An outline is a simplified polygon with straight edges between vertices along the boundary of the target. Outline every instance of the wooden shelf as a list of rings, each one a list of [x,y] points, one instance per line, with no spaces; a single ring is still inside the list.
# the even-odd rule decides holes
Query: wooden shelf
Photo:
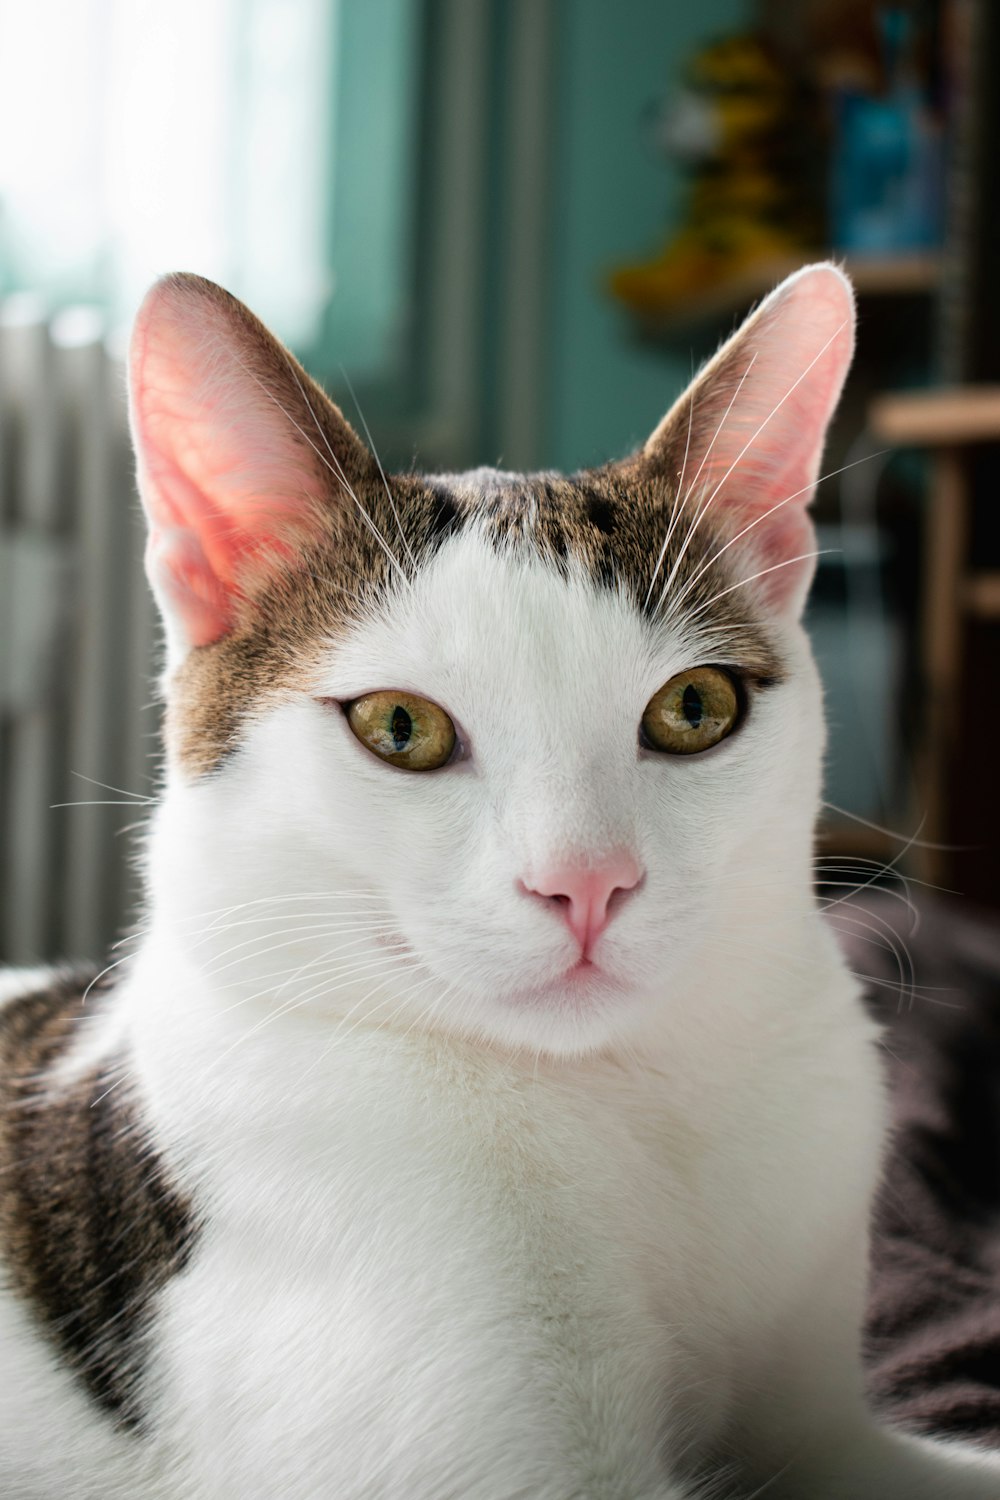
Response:
[[[675,303],[663,308],[631,309],[642,338],[655,341],[667,340],[692,329],[721,323],[741,313],[771,290],[782,279],[811,261],[807,252],[799,256],[783,256],[760,262],[751,269],[689,298],[685,303]],[[923,253],[897,256],[858,256],[834,257],[852,279],[859,296],[910,296],[930,293],[939,286],[942,260],[939,255]],[[822,259],[827,252],[816,251],[814,259]]]
[[[869,422],[875,438],[897,445],[924,447],[948,447],[987,441],[1000,441],[1000,385],[979,385],[883,395],[872,400],[869,409]]]
[[[847,257],[843,264],[861,296],[902,296],[935,292],[940,284],[942,273],[942,259],[938,254],[924,253],[891,257]]]

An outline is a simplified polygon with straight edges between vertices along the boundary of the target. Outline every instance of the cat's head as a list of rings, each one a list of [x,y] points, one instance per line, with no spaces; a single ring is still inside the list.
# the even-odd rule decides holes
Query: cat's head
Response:
[[[503,1045],[572,1053],[670,1024],[671,1013],[729,973],[754,967],[790,908],[806,904],[823,739],[819,686],[799,617],[814,567],[814,538],[807,512],[829,421],[851,357],[854,318],[850,285],[834,266],[802,270],[777,288],[701,373],[637,454],[581,474],[386,475],[340,412],[246,308],[195,276],[171,276],[150,291],[132,344],[131,397],[140,486],[150,525],[148,571],[166,623],[169,777],[150,855],[154,917],[252,1020],[443,1027]]]

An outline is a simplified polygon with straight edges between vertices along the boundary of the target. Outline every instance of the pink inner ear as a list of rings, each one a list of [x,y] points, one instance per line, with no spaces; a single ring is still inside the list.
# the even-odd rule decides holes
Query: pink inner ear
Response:
[[[182,624],[186,644],[193,646],[207,645],[228,632],[234,625],[229,597],[209,565],[194,533],[188,527],[157,526],[151,528],[146,549],[146,570],[157,596],[165,610]]]
[[[812,528],[806,510],[817,480],[828,423],[834,411],[853,352],[854,310],[850,285],[835,267],[823,265],[804,269],[783,283],[721,350],[649,440],[647,455],[669,449],[674,463],[689,420],[690,426],[681,490],[690,514],[711,513],[739,543],[746,555],[745,573],[760,572],[760,588],[777,607],[800,603],[813,568],[809,560],[797,561],[812,550]]]
[[[748,543],[747,554],[757,566],[756,582],[759,590],[775,608],[800,607],[814,571],[815,532],[806,510],[798,507],[773,521],[769,516],[745,534]],[[748,577],[753,570],[745,568],[744,572]]]
[[[254,346],[255,337],[267,356],[282,352],[265,331],[232,311],[239,306],[194,280],[181,278],[157,285],[140,310],[132,342],[130,392],[140,491],[151,526],[146,565],[171,627],[187,646],[205,645],[231,630],[247,569],[255,559],[286,559],[315,529],[325,491],[317,461],[292,417],[253,369],[269,365]]]

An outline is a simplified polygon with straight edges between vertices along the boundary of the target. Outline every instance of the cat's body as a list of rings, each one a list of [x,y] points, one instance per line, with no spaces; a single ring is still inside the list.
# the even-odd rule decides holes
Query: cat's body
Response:
[[[381,483],[350,431],[235,305],[201,283],[167,283],[141,321],[132,376],[142,481],[159,553],[151,563],[170,631],[171,776],[149,840],[150,920],[134,960],[81,1026],[74,990],[0,1006],[0,1058],[7,1081],[0,1139],[0,1240],[10,1272],[0,1293],[0,1492],[18,1500],[265,1500],[682,1500],[702,1491],[808,1500],[983,1500],[1000,1494],[997,1460],[879,1432],[865,1411],[859,1357],[869,1203],[879,1169],[883,1103],[874,1033],[810,892],[811,846],[822,743],[819,685],[797,614],[808,576],[801,498],[811,490],[823,430],[849,356],[849,300],[838,273],[819,268],[779,291],[694,388],[705,417],[682,405],[636,460],[570,481],[485,474]],[[685,690],[671,735],[724,724],[714,741],[665,755],[650,708],[674,681]],[[727,527],[708,511],[755,434],[782,406],[792,425],[758,444]],[[327,453],[356,506],[319,513],[312,456]],[[399,768],[426,724],[445,744],[426,776]],[[373,737],[353,707],[382,688],[395,708]],[[741,414],[745,370],[776,370]],[[771,536],[750,567],[740,538],[758,527]]]
[[[153,1131],[202,1215],[188,1267],[161,1294],[139,1375],[135,1408],[150,1432],[123,1442],[121,1494],[132,1494],[145,1457],[189,1449],[199,1495],[265,1496],[312,1497],[426,1496],[651,1497],[663,1495],[661,1446],[693,1458],[719,1439],[749,1389],[783,1378],[781,1341],[795,1348],[836,1276],[859,1318],[862,1289],[857,1253],[866,1201],[856,1184],[871,1169],[873,1120],[857,1108],[857,1071],[867,1070],[869,1108],[878,1109],[868,1029],[854,1026],[843,979],[833,974],[828,1008],[808,1006],[763,1073],[751,1060],[760,1040],[749,1020],[734,1027],[723,1050],[711,1027],[670,1056],[592,1061],[572,1069],[489,1057],[468,1043],[356,1029],[315,1068],[316,1039],[306,1028],[276,1067],[266,1028],[241,1050],[239,1102],[202,1081],[210,1059],[240,1038],[235,1018],[206,1024],[212,1002],[193,974],[178,973],[154,948],[130,981],[144,1013],[137,1040],[137,1071],[148,1097],[182,1076],[184,1100],[150,1112]],[[39,1494],[113,1495],[104,1449],[69,1443],[75,1415],[84,1436],[99,1425],[83,1393],[53,1377],[2,1385],[4,1494],[41,1458]],[[829,1123],[849,1088],[855,1100],[838,1161],[817,1170]],[[47,1428],[63,1436],[39,1451],[38,1433]],[[220,1442],[218,1402],[225,1401],[226,1442]],[[793,1121],[799,1150],[785,1149]],[[207,1164],[189,1175],[185,1157]]]

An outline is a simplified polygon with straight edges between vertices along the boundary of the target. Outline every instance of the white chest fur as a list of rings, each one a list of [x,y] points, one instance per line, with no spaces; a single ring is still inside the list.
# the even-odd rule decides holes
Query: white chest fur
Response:
[[[877,1148],[879,1101],[869,1033],[842,980],[841,1004],[806,1002],[776,1040],[757,1016],[757,1047],[751,1051],[735,1016],[727,1044],[692,1030],[686,1053],[650,1066],[622,1060],[556,1065],[516,1063],[456,1042],[356,1028],[325,1054],[312,1026],[283,1036],[278,1067],[265,1030],[225,1058],[227,1025],[188,987],[159,990],[173,1022],[163,1033],[147,992],[135,1026],[138,1062],[160,1131],[194,1189],[204,1223],[192,1266],[166,1290],[158,1332],[156,1421],[199,1496],[272,1495],[311,1496],[363,1497],[582,1496],[623,1500],[663,1494],[663,1453],[678,1457],[696,1430],[701,1454],[732,1419],[743,1375],[767,1369],[790,1315],[817,1275],[816,1237],[859,1235]],[[699,1067],[698,1046],[713,1047],[711,1067]]]

